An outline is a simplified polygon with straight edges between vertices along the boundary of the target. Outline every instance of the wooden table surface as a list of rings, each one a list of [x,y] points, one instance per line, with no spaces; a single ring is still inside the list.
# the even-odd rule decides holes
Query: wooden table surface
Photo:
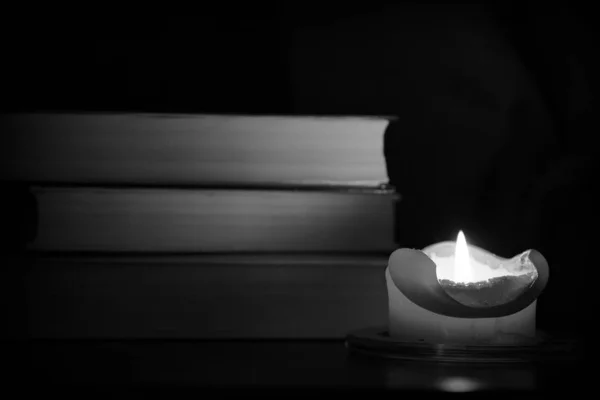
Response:
[[[346,390],[369,389],[396,389],[410,391],[436,391],[440,393],[458,391],[570,391],[582,389],[584,363],[578,362],[539,365],[523,364],[493,366],[387,361],[349,353],[342,340],[269,340],[203,341],[133,340],[129,341],[59,340],[38,340],[27,343],[24,357],[18,357],[26,369],[27,388],[36,387],[60,389],[70,388],[123,389],[164,389],[168,390],[218,388],[237,389],[327,389]]]

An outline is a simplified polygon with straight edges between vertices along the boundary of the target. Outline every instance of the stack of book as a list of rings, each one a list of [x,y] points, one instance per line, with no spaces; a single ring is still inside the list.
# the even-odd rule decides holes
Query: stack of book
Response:
[[[30,263],[27,281],[30,331],[33,337],[342,337],[350,329],[385,321],[386,297],[383,271],[389,254],[396,246],[394,212],[399,196],[387,183],[382,137],[389,120],[382,118],[124,114],[38,114],[3,115],[0,121],[3,131],[1,151],[3,183],[25,182],[36,199],[37,221],[35,237],[27,245]]]

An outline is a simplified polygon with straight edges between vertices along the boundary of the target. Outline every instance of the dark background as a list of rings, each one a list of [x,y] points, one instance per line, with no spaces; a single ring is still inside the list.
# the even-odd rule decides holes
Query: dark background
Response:
[[[387,22],[387,37],[401,34],[423,49],[434,44],[427,31],[444,29],[444,20],[471,14],[484,25],[493,23],[529,69],[536,72],[533,78],[547,97],[554,97],[569,84],[567,55],[576,53],[581,62],[591,63],[594,56],[590,9],[563,5],[532,6],[525,2],[504,2],[500,5],[470,6],[416,2],[392,6],[375,1],[354,5],[313,4],[298,2],[286,2],[279,5],[244,4],[203,6],[193,10],[145,9],[138,13],[117,9],[8,9],[4,16],[1,33],[4,106],[11,110],[86,110],[292,114],[399,114],[403,113],[386,92],[399,92],[398,80],[385,64],[404,57],[401,47],[375,39],[368,45],[381,51],[378,58],[364,53],[365,47],[350,40],[370,40],[367,31],[375,31]],[[353,47],[356,53],[352,62],[331,65],[340,47]],[[352,75],[353,84],[330,91],[326,83],[338,74]],[[378,97],[370,97],[369,86],[378,83],[382,74],[387,82],[377,88]],[[311,58],[310,62],[321,61],[316,71],[299,64]],[[300,100],[310,90],[316,99],[306,104]],[[328,45],[329,58],[318,52],[320,45]],[[427,58],[422,56],[422,67],[427,68]],[[475,13],[486,14],[486,21]],[[586,79],[597,80],[591,73]]]
[[[507,2],[499,6],[402,5],[391,7],[372,2],[343,7],[288,2],[278,6],[225,4],[191,11],[153,10],[130,14],[117,10],[15,10],[4,14],[0,35],[2,46],[2,107],[7,111],[102,111],[267,114],[389,115],[399,117],[386,131],[386,157],[390,179],[404,197],[398,212],[401,245],[419,247],[451,238],[464,228],[473,242],[506,257],[535,246],[550,260],[552,271],[543,321],[556,313],[583,321],[594,303],[579,272],[592,274],[589,252],[597,242],[595,187],[597,180],[595,97],[597,90],[596,42],[593,29],[591,9],[561,5],[536,6]],[[503,68],[486,60],[510,60]],[[480,36],[489,42],[478,45]]]

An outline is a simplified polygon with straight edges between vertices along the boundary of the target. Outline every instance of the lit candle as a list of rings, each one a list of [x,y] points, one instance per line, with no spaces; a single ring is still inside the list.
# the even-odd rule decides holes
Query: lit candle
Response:
[[[410,341],[423,341],[435,343],[521,343],[534,339],[536,332],[535,318],[537,298],[547,284],[548,268],[546,261],[540,253],[534,250],[529,250],[511,259],[503,259],[477,247],[468,245],[465,237],[461,230],[455,242],[443,242],[428,247],[422,250],[398,249],[391,255],[386,273],[389,302],[389,332],[392,337]]]

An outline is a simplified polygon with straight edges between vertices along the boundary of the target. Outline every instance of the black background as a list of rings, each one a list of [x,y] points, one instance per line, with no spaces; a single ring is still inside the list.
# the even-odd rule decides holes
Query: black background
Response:
[[[408,3],[393,8],[379,2],[365,2],[355,5],[286,2],[282,4],[231,3],[203,5],[192,10],[145,8],[138,11],[115,8],[61,9],[54,8],[8,9],[4,13],[0,36],[2,47],[2,98],[4,107],[10,111],[59,110],[69,111],[78,110],[291,114],[401,114],[402,110],[385,99],[373,99],[368,103],[348,103],[347,97],[361,98],[361,88],[370,84],[375,77],[355,75],[364,83],[327,96],[328,102],[297,105],[298,90],[292,83],[294,57],[298,44],[297,36],[308,29],[317,29],[329,36],[335,36],[336,22],[353,18],[360,28],[361,18],[379,14],[402,13],[412,6]],[[564,55],[574,51],[591,66],[593,55],[591,13],[589,9],[551,5],[536,7],[522,3],[503,2],[484,7],[505,33],[507,39],[534,73],[541,89],[553,103],[560,103],[559,94],[569,84],[565,74]],[[422,7],[433,19],[459,6],[432,3]],[[312,90],[319,90],[314,77],[307,73],[298,79],[305,80],[296,86],[311,85]],[[558,20],[541,27],[536,21],[546,15]],[[567,19],[576,14],[577,22]],[[352,71],[353,65],[343,65]],[[587,29],[591,35],[580,33]]]

